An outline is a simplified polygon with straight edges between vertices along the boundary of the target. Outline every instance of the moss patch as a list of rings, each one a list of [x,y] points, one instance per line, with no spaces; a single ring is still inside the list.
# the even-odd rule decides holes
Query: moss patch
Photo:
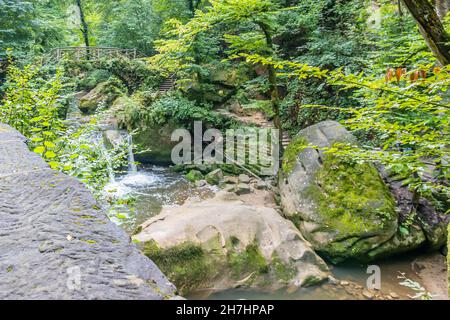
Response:
[[[296,276],[297,272],[297,271],[296,267],[292,264],[288,264],[283,262],[280,258],[276,252],[274,252],[272,256],[271,267],[272,270],[274,271],[275,275],[281,282],[286,283],[288,282]]]
[[[269,267],[265,259],[262,255],[256,243],[254,243],[247,246],[245,250],[241,252],[237,251],[232,251],[228,253],[227,258],[227,264],[231,271],[232,278],[238,279],[247,274],[255,273],[255,275],[268,273]]]
[[[388,188],[384,183],[375,167],[367,163],[360,164],[343,162],[332,155],[327,155],[323,162],[323,168],[315,173],[315,181],[307,190],[307,196],[311,198],[317,206],[317,210],[322,220],[323,231],[336,233],[336,239],[325,248],[317,248],[324,251],[326,255],[347,257],[360,255],[371,249],[369,242],[365,241],[358,241],[362,234],[381,234],[384,230],[388,231],[393,222],[397,220],[397,215],[395,211],[395,202]]]
[[[283,173],[287,174],[287,175],[291,173],[293,169],[294,169],[297,162],[297,157],[299,153],[305,149],[308,145],[307,141],[302,137],[295,137],[289,144],[285,150],[283,155],[283,159],[282,164]]]
[[[197,170],[190,170],[188,174],[185,175],[186,179],[192,182],[194,182],[198,180],[200,180],[204,178],[203,174],[199,171]]]
[[[186,243],[167,249],[160,249],[155,241],[150,241],[143,244],[143,251],[179,289],[181,293],[185,293],[201,286],[216,275],[216,267],[212,258],[208,257],[204,249],[197,245],[190,243]]]

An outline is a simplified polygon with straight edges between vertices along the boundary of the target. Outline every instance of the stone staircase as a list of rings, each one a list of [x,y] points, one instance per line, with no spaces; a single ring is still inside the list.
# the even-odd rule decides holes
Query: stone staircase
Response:
[[[289,144],[290,143],[292,139],[289,134],[285,131],[283,131],[282,136],[282,143],[283,149],[286,149]]]
[[[170,76],[166,78],[159,88],[159,92],[161,93],[165,93],[172,89],[174,87],[176,79],[175,78],[175,74],[171,74]]]

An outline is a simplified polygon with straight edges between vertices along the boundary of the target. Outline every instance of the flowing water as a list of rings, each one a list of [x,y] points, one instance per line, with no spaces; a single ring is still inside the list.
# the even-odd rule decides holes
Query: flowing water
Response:
[[[181,205],[189,198],[203,199],[214,196],[215,187],[208,187],[197,188],[180,174],[172,171],[167,167],[163,167],[150,165],[140,166],[134,171],[129,171],[128,173],[116,176],[115,180],[109,183],[105,188],[106,192],[115,194],[118,197],[132,197],[132,201],[131,210],[127,210],[123,207],[111,211],[110,218],[128,232],[133,232],[137,227],[148,219],[160,213],[163,205]]]

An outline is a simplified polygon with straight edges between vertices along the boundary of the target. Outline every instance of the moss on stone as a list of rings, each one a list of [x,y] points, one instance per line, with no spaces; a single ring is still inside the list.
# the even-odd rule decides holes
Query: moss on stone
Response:
[[[185,175],[186,179],[192,182],[194,182],[200,180],[204,178],[203,174],[201,172],[197,170],[190,170],[188,174]]]
[[[206,282],[216,275],[216,267],[212,258],[207,255],[203,248],[198,245],[190,243],[185,243],[166,249],[159,248],[155,241],[149,241],[144,243],[143,250],[144,252],[176,286],[183,294],[193,289],[200,287]]]
[[[295,277],[297,273],[297,269],[296,268],[293,264],[289,264],[282,261],[276,252],[272,253],[271,268],[274,272],[274,273],[278,280],[285,283],[289,282],[289,281]]]
[[[303,287],[308,287],[312,286],[317,285],[325,281],[324,279],[313,275],[312,275],[305,278],[302,284]]]
[[[92,245],[98,243],[94,240],[90,239],[79,239],[82,241],[88,244]]]
[[[358,164],[343,163],[333,156],[329,155],[324,162],[323,168],[316,173],[315,180],[315,184],[311,186],[308,193],[314,199],[318,206],[318,210],[322,217],[328,218],[327,221],[333,227],[345,233],[358,233],[362,230],[367,231],[375,227],[380,228],[373,225],[375,215],[381,221],[388,221],[395,217],[395,202],[387,187],[374,167],[368,163]]]
[[[294,169],[297,162],[297,157],[299,153],[305,149],[308,145],[306,141],[303,137],[297,136],[299,137],[296,137],[292,140],[284,151],[282,165],[283,173],[287,175],[291,173],[293,169]]]
[[[337,257],[360,256],[372,248],[370,242],[358,241],[362,234],[379,234],[383,230],[389,228],[393,221],[397,220],[397,215],[395,211],[395,200],[374,166],[368,163],[352,163],[344,162],[332,155],[327,155],[323,160],[323,168],[315,173],[315,182],[308,187],[306,194],[314,201],[317,210],[322,220],[323,231],[336,232],[336,239],[323,248],[316,248],[323,252],[332,260]]]
[[[230,267],[232,277],[236,279],[240,278],[243,275],[252,273],[259,274],[265,274],[269,272],[269,267],[266,260],[260,251],[256,243],[252,243],[246,247],[244,251],[241,252],[237,251],[232,251],[228,253],[227,258],[227,262],[229,269]]]

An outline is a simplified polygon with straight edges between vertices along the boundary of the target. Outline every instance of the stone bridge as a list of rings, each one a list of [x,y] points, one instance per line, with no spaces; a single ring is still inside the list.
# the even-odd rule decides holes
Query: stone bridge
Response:
[[[174,296],[175,288],[160,271],[155,264],[140,252],[127,234],[109,220],[85,186],[76,179],[50,169],[40,157],[28,149],[25,138],[21,134],[7,126],[0,124],[0,299],[166,299]]]

